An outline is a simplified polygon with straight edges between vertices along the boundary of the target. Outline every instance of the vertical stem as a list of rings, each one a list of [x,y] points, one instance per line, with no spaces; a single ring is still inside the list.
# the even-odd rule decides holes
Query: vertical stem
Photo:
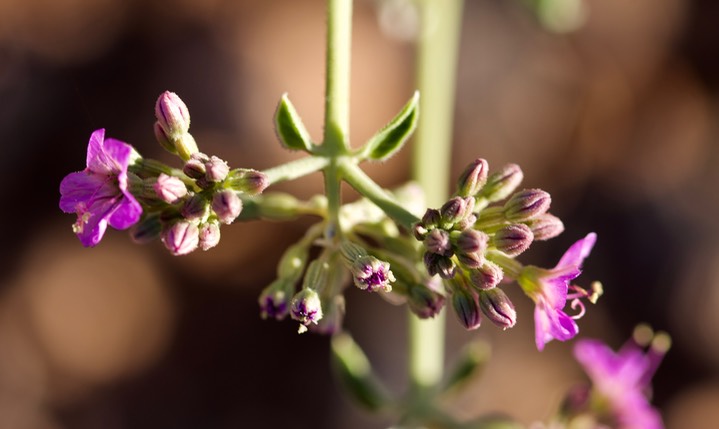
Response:
[[[417,0],[421,19],[421,29],[417,65],[418,88],[421,94],[420,115],[413,154],[413,176],[426,192],[428,205],[436,208],[445,201],[448,193],[455,92],[455,80],[463,0]],[[410,363],[409,374],[417,395],[438,383],[442,375],[444,363],[444,348],[445,314],[443,311],[433,319],[423,320],[409,314],[409,355]]]
[[[328,0],[327,5],[326,87],[325,102],[324,145],[335,149],[335,155],[339,152],[346,152],[348,148],[349,132],[350,86],[350,67],[353,0]]]
[[[328,199],[328,221],[325,233],[326,239],[337,240],[341,231],[339,223],[339,211],[341,203],[341,177],[338,167],[338,159],[347,153],[349,148],[350,70],[352,19],[353,0],[327,0],[327,28],[325,114],[323,148],[330,162],[324,170],[325,193]]]

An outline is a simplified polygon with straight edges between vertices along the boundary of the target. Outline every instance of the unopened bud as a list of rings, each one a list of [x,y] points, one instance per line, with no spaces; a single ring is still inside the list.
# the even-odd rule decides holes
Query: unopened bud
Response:
[[[237,191],[250,195],[257,195],[263,192],[269,185],[268,177],[262,172],[250,169],[235,169],[230,172],[227,182],[226,182],[228,186]]]
[[[155,109],[156,118],[170,140],[175,140],[184,134],[188,132],[190,125],[190,116],[186,105],[175,93],[168,91],[164,91],[159,97],[156,102]]]
[[[193,194],[185,201],[180,211],[183,217],[188,220],[205,219],[209,213],[209,206],[208,202],[204,196],[200,194]]]
[[[551,204],[551,196],[546,192],[540,189],[525,189],[512,195],[504,206],[504,215],[507,220],[515,222],[520,222],[528,220],[547,212]]]
[[[202,250],[206,251],[214,247],[219,243],[221,235],[220,231],[220,227],[218,223],[214,221],[213,221],[202,224],[199,229],[199,245]]]
[[[199,246],[199,228],[193,223],[185,221],[179,221],[166,228],[162,235],[162,240],[166,248],[174,255],[184,255],[192,252]]]
[[[299,333],[303,333],[307,330],[307,326],[311,324],[317,324],[320,319],[322,319],[323,315],[321,302],[319,294],[313,288],[304,288],[292,298],[290,308],[290,314],[293,319],[301,323],[299,329]]]
[[[185,133],[177,138],[178,139],[173,140],[178,154],[180,158],[186,161],[190,159],[192,155],[199,152],[197,144],[193,136],[189,133]]]
[[[440,312],[445,302],[445,296],[441,293],[440,288],[434,285],[440,282],[436,277],[428,280],[428,284],[419,284],[411,285],[408,289],[407,303],[411,311],[420,318],[432,318]]]
[[[263,290],[258,299],[260,310],[261,319],[272,318],[278,320],[282,320],[289,314],[290,308],[290,301],[294,292],[294,282],[283,279],[277,279]]]
[[[157,177],[157,181],[154,183],[153,188],[158,197],[163,201],[167,203],[174,203],[185,196],[188,192],[186,186],[179,178],[162,173]]]
[[[174,142],[170,140],[162,127],[159,122],[156,121],[153,126],[153,130],[157,141],[164,149],[173,154],[176,154],[177,152]]]
[[[486,250],[489,239],[488,235],[484,232],[472,229],[466,229],[461,232],[457,238],[456,245],[458,250],[464,253],[484,252]]]
[[[445,224],[454,224],[459,222],[471,215],[474,207],[474,197],[468,197],[464,198],[460,197],[453,197],[440,208],[441,221]]]
[[[530,228],[523,224],[511,224],[500,229],[494,234],[492,242],[495,247],[499,250],[510,256],[516,256],[527,250],[530,246],[534,237]]]
[[[140,221],[134,225],[130,231],[131,237],[133,241],[139,244],[146,244],[160,237],[162,229],[162,221],[158,215],[149,215],[143,217]]]
[[[470,271],[470,281],[473,286],[481,290],[485,290],[494,288],[500,283],[504,276],[503,271],[498,265],[490,261],[485,260],[484,264],[478,268]]]
[[[501,170],[494,173],[489,176],[485,185],[480,192],[478,196],[480,196],[491,202],[501,201],[511,194],[523,180],[523,174],[521,168],[516,164],[509,164],[504,166]]]
[[[424,252],[424,264],[430,276],[438,274],[441,278],[448,279],[453,278],[456,270],[455,264],[451,258],[429,252]]]
[[[459,321],[466,329],[471,330],[477,329],[481,323],[481,312],[477,298],[475,294],[465,288],[460,286],[453,289],[451,299],[453,309],[458,318]]]
[[[295,282],[300,279],[307,263],[309,250],[306,246],[299,244],[295,244],[286,249],[277,267],[277,274],[279,278],[284,278],[289,279]]]
[[[211,182],[222,182],[227,176],[229,172],[229,167],[226,161],[223,160],[218,157],[213,155],[205,164],[206,170],[206,179]]]
[[[473,162],[460,174],[457,185],[458,191],[458,195],[464,197],[476,195],[486,183],[488,174],[488,164],[486,160],[479,158]]]
[[[440,210],[428,208],[422,218],[421,222],[427,229],[431,229],[439,225],[441,221],[441,215],[439,211]]]
[[[226,189],[215,193],[212,199],[212,209],[217,216],[220,222],[226,224],[230,224],[238,217],[242,210],[242,201],[235,191]]]
[[[189,160],[186,161],[182,171],[189,177],[193,179],[198,179],[206,177],[206,164],[210,159],[204,154],[199,152],[192,155]]]
[[[504,329],[513,327],[516,323],[516,311],[508,296],[499,288],[495,288],[479,291],[479,302],[482,312],[496,325]]]
[[[433,229],[428,233],[423,242],[426,249],[430,252],[445,256],[452,256],[452,251],[449,234],[447,231],[439,229]]]
[[[534,240],[543,241],[556,237],[564,231],[564,226],[561,220],[557,217],[549,213],[545,213],[524,222],[531,229],[534,236]]]

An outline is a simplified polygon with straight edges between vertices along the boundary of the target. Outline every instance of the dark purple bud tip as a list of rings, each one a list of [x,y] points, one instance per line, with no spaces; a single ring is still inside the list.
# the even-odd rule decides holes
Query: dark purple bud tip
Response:
[[[183,134],[188,132],[190,124],[190,116],[186,105],[175,93],[168,91],[164,91],[157,99],[155,107],[155,114],[158,122],[161,126],[170,140],[174,140]]]
[[[543,241],[556,237],[564,231],[564,226],[562,221],[557,217],[549,213],[544,213],[525,222],[526,225],[531,229],[534,236],[534,240]]]
[[[477,298],[472,292],[460,287],[458,287],[453,291],[451,299],[454,311],[457,316],[460,323],[468,330],[475,330],[481,325],[481,312]]]
[[[493,237],[493,245],[499,250],[510,256],[516,256],[527,250],[530,246],[534,238],[534,236],[530,228],[523,224],[511,224],[497,231]]]
[[[505,329],[513,327],[516,323],[516,311],[508,296],[500,288],[493,288],[488,290],[483,290],[479,292],[479,302],[482,312],[496,325],[501,328]]]
[[[457,239],[456,244],[458,251],[465,253],[483,252],[486,250],[489,239],[488,235],[484,232],[472,229],[466,229],[460,233]]]
[[[525,189],[512,195],[504,206],[504,214],[506,219],[513,222],[520,222],[528,220],[547,212],[551,204],[551,196],[546,192],[540,189]]]
[[[445,256],[452,256],[452,249],[450,241],[450,236],[447,231],[439,229],[433,229],[428,233],[423,242],[426,249],[430,252]]]
[[[426,229],[432,229],[440,224],[441,220],[441,216],[439,211],[431,208],[426,210],[426,211],[422,218],[421,223]]]
[[[458,191],[458,195],[464,197],[476,195],[486,183],[488,175],[488,164],[486,160],[479,158],[473,162],[460,174],[457,185]]]
[[[476,269],[470,272],[470,280],[473,286],[481,290],[491,289],[497,286],[503,278],[503,270],[497,265],[489,261],[485,261],[483,265]]]
[[[408,293],[408,305],[411,311],[420,318],[432,318],[438,314],[444,306],[445,300],[445,296],[441,293],[423,284],[418,284],[410,287]]]
[[[321,301],[318,293],[314,289],[306,288],[300,291],[292,298],[290,308],[290,314],[293,319],[301,323],[299,330],[300,333],[307,331],[306,325],[315,324],[323,317]]]

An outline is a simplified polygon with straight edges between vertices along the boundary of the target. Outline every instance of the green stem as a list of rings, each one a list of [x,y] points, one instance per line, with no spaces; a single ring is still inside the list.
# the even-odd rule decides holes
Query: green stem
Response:
[[[463,0],[417,0],[422,21],[417,66],[418,89],[422,95],[420,102],[420,115],[413,154],[413,177],[424,189],[429,207],[439,207],[447,198],[449,181],[456,70]],[[415,395],[421,395],[439,382],[442,376],[444,361],[444,341],[445,317],[443,311],[433,319],[422,320],[409,313],[409,373]]]
[[[409,230],[412,230],[412,225],[420,219],[408,211],[387,194],[388,193],[375,182],[356,164],[348,160],[340,164],[342,174],[344,178],[352,187],[379,207],[396,222]]]
[[[293,180],[323,169],[329,164],[329,160],[324,157],[309,156],[297,160],[291,161],[281,165],[262,171],[266,175],[270,185],[284,181]]]
[[[336,154],[340,152],[346,153],[348,149],[349,128],[350,90],[350,65],[353,0],[327,0],[327,35],[326,70],[325,115],[323,147],[330,149]]]

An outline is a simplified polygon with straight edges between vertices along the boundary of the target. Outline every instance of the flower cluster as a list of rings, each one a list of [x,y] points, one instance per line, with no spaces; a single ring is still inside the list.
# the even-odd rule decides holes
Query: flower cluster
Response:
[[[143,243],[159,238],[173,255],[184,255],[198,248],[207,250],[217,245],[220,239],[220,224],[230,224],[240,215],[243,205],[241,196],[260,194],[269,183],[263,173],[248,169],[230,169],[227,163],[220,158],[200,152],[194,139],[189,132],[190,118],[188,108],[176,94],[165,91],[156,101],[154,131],[157,140],[164,148],[180,157],[184,168],[178,170],[153,160],[143,158],[129,145],[114,139],[104,139],[105,130],[97,130],[91,135],[87,153],[87,167],[84,171],[69,174],[60,184],[60,208],[65,212],[78,214],[73,229],[85,246],[95,246],[100,242],[108,224],[117,229],[126,229],[132,227],[131,234],[135,241]]]
[[[601,292],[599,284],[590,292],[568,283],[580,274],[582,262],[589,254],[596,239],[595,233],[590,234],[570,247],[555,268],[550,270],[522,264],[514,258],[527,250],[534,241],[548,240],[560,234],[564,228],[560,219],[548,212],[551,202],[550,194],[540,189],[517,189],[524,176],[519,166],[510,164],[489,175],[487,160],[477,159],[466,168],[459,177],[455,195],[438,209],[427,209],[421,220],[413,228],[414,237],[422,243],[422,259],[429,275],[441,277],[459,322],[468,329],[475,329],[480,326],[483,315],[496,325],[505,329],[514,326],[517,317],[514,306],[505,292],[498,286],[514,279],[535,303],[536,344],[540,351],[552,338],[564,341],[573,337],[579,332],[574,319],[582,316],[584,307],[579,299],[586,298],[594,302]],[[570,317],[563,310],[568,298],[572,301],[572,308],[581,308],[578,315]]]

